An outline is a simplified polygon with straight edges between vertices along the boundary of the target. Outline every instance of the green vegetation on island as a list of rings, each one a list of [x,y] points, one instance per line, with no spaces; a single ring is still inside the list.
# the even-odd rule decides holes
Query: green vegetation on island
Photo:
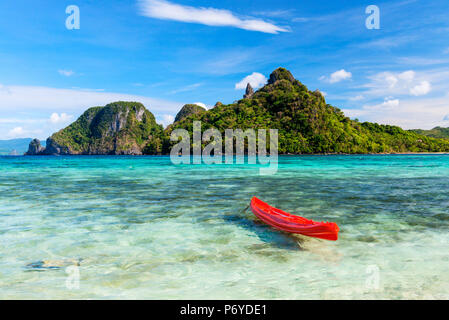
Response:
[[[410,131],[423,135],[430,137],[443,139],[449,139],[449,128],[437,127],[434,128],[430,130],[415,129]]]
[[[175,142],[169,140],[173,129],[185,129],[192,133],[193,121],[201,121],[202,131],[214,127],[224,135],[225,129],[278,129],[279,137],[279,154],[344,153],[350,154],[379,153],[432,152],[449,152],[449,140],[437,138],[417,130],[404,130],[396,126],[382,125],[367,122],[361,123],[346,117],[339,108],[327,104],[320,91],[311,91],[303,84],[294,78],[290,72],[283,68],[278,68],[271,74],[267,84],[255,92],[248,85],[244,98],[229,105],[217,103],[214,108],[207,110],[197,105],[191,104],[185,105],[175,118],[175,122],[163,130],[162,126],[156,123],[154,116],[139,102],[115,102],[103,107],[94,107],[89,109],[77,120],[66,128],[52,135],[47,141],[47,147],[42,151],[37,151],[38,154],[107,154],[115,155],[168,154]],[[41,150],[35,140],[28,154],[36,154],[36,150]]]
[[[172,129],[182,128],[192,132],[192,121],[201,121],[203,131],[213,127],[218,129],[223,134],[225,129],[265,129],[270,128],[279,130],[279,153],[284,154],[343,153],[390,153],[413,152],[449,152],[449,142],[421,135],[415,132],[403,130],[399,127],[366,122],[360,123],[345,116],[341,110],[326,103],[324,97],[318,90],[313,92],[308,90],[306,86],[294,78],[290,72],[283,68],[279,68],[271,74],[267,85],[257,91],[248,98],[242,99],[232,104],[226,105],[221,104],[203,113],[191,115],[166,129],[168,135]]]
[[[109,104],[103,107],[93,107],[84,112],[77,120],[67,127],[54,134],[47,139],[46,148],[38,154],[71,154],[73,155],[80,154],[133,155],[162,153],[163,127],[156,123],[154,115],[145,108],[141,103],[135,102],[123,102],[122,101]],[[34,150],[39,147],[29,145]],[[28,154],[33,154],[32,150]]]
[[[178,113],[175,118],[175,122],[178,122],[191,115],[199,114],[204,112],[207,110],[206,109],[198,105],[194,104],[187,104],[182,107],[182,108]]]

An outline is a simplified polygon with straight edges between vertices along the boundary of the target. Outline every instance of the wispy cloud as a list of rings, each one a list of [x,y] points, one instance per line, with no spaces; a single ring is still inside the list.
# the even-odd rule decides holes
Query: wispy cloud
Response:
[[[58,72],[59,74],[64,76],[69,77],[75,74],[75,72],[71,70],[67,70],[62,69],[58,70]]]
[[[434,58],[414,57],[400,57],[399,59],[398,57],[398,62],[402,64],[417,66],[422,66],[441,65],[446,65],[449,63],[449,59],[438,59]]]
[[[243,71],[250,65],[252,66],[254,59],[258,56],[251,50],[230,50],[230,51],[219,53],[208,59],[203,63],[195,69],[210,74],[219,75],[230,74]]]
[[[0,118],[0,124],[16,124],[21,123],[32,124],[39,123],[43,123],[48,119],[42,118],[40,119],[36,118],[30,119],[12,118]]]
[[[361,43],[356,45],[356,47],[365,48],[375,48],[379,50],[389,50],[392,48],[399,47],[405,44],[412,42],[416,40],[417,36],[413,35],[400,35],[398,36],[394,36],[381,38]]]
[[[278,9],[280,10],[257,11],[252,14],[257,15],[269,17],[275,17],[286,18],[291,17],[295,10],[291,9],[287,10]]]
[[[228,10],[211,8],[187,6],[178,4],[163,0],[139,0],[140,13],[145,16],[159,19],[179,21],[189,23],[196,23],[211,26],[230,27],[234,27],[246,30],[273,34],[277,34],[280,32],[289,32],[287,28],[277,26],[269,22],[259,19],[248,18],[246,19],[237,17],[235,14]]]
[[[307,22],[313,19],[314,18],[300,17],[296,17],[295,19],[294,17],[292,21],[295,22]]]
[[[267,79],[263,74],[255,72],[252,73],[244,78],[239,82],[235,84],[235,89],[238,90],[245,89],[248,83],[254,88],[258,88],[262,86],[267,83]]]
[[[203,84],[201,83],[197,83],[189,85],[173,90],[168,93],[171,94],[176,94],[178,93],[190,91],[195,89],[201,86]]]
[[[0,111],[9,111],[14,110],[16,113],[22,111],[27,112],[34,111],[59,112],[63,111],[68,112],[84,111],[87,107],[103,105],[115,101],[138,101],[143,103],[151,112],[157,112],[178,111],[182,103],[142,96],[121,93],[92,91],[87,89],[63,89],[47,87],[29,86],[3,86],[4,90],[0,90]]]
[[[360,101],[364,99],[364,96],[362,95],[358,95],[351,97],[347,100],[352,101]]]

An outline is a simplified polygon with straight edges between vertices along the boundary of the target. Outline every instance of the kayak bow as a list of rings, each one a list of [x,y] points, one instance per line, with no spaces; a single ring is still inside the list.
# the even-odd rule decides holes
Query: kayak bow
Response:
[[[327,240],[337,241],[338,237],[339,228],[337,224],[333,222],[318,222],[288,213],[273,207],[262,201],[256,197],[253,197],[251,201],[250,208],[254,215],[267,224],[279,230]]]

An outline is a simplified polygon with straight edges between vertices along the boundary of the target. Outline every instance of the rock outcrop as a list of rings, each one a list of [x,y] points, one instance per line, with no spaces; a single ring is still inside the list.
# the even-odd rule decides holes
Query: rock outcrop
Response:
[[[161,153],[163,140],[163,130],[162,126],[156,123],[154,115],[145,108],[141,103],[135,102],[115,102],[102,107],[94,107],[89,109],[72,124],[49,137],[47,140],[45,149],[41,147],[39,142],[34,140],[30,145],[29,155],[131,155],[154,154]]]
[[[206,109],[198,105],[194,104],[187,104],[182,107],[182,108],[178,113],[175,118],[175,122],[178,122],[184,119],[189,116],[194,114],[198,114],[206,111]]]
[[[68,146],[59,145],[57,142],[50,137],[46,141],[46,147],[43,151],[42,153],[46,155],[68,155],[72,154]]]
[[[42,155],[45,150],[45,148],[41,146],[40,140],[38,139],[34,139],[30,142],[28,150],[25,154],[26,155]]]
[[[268,84],[274,84],[276,81],[281,80],[286,80],[293,83],[293,82],[297,81],[296,80],[291,73],[291,72],[284,68],[279,68],[275,70],[270,74],[270,77],[268,81]]]
[[[251,85],[249,84],[251,83],[248,83],[246,89],[246,91],[243,97],[245,99],[249,99],[253,97],[254,93],[254,91]]]

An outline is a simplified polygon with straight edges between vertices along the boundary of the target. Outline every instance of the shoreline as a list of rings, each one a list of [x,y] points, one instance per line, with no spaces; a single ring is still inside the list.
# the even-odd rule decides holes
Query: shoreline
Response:
[[[400,153],[396,152],[394,153],[322,153],[300,154],[278,154],[278,156],[353,156],[376,155],[449,155],[449,152],[404,152]],[[88,157],[93,156],[118,157],[140,157],[157,156],[164,157],[171,156],[168,154],[141,155],[122,155],[100,154],[68,154],[60,155],[56,154],[50,155],[10,155],[4,154],[6,155],[0,155],[0,157],[61,157],[84,156]]]

